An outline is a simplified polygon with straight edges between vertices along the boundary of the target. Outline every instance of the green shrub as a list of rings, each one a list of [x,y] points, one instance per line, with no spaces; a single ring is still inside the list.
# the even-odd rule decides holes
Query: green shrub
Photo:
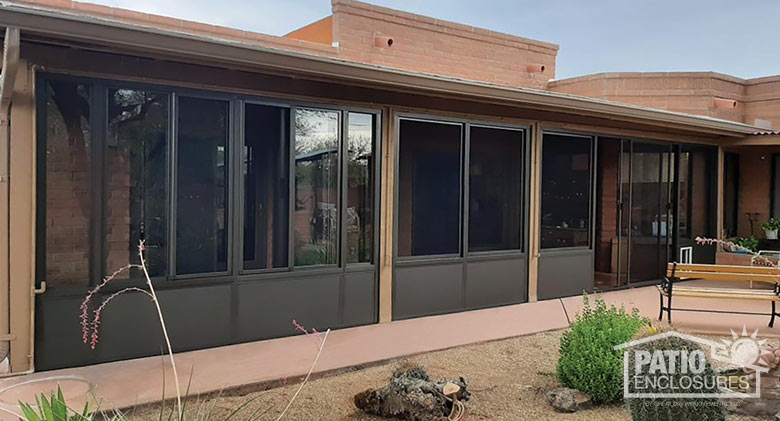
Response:
[[[737,237],[729,239],[728,241],[738,246],[743,247],[753,252],[757,252],[759,244],[759,242],[753,235],[748,237]]]
[[[631,413],[633,421],[656,421],[663,420],[686,421],[725,421],[725,412],[723,404],[716,398],[632,398],[627,400]],[[693,374],[681,374],[682,370],[678,370],[664,375],[665,378],[671,378],[671,381],[648,381],[642,390],[634,390],[633,385],[629,383],[629,390],[633,392],[652,393],[682,393],[691,394],[696,393],[707,394],[719,392],[716,381],[707,382],[701,381],[696,389],[697,382],[681,382],[680,379],[685,376],[691,377]],[[632,347],[628,353],[629,367],[634,367],[634,351],[643,350],[651,352],[668,350],[675,351],[686,350],[688,355],[694,351],[701,350],[697,343],[675,336],[670,336]],[[667,355],[667,366],[671,366],[669,358],[675,358],[674,367],[682,367],[682,357],[680,352],[671,356]],[[704,370],[699,376],[713,378],[714,371],[707,360]],[[641,370],[638,374],[652,378],[648,365],[646,370]],[[693,385],[687,389],[681,390],[674,385],[687,384]]]
[[[595,307],[591,307],[587,295],[584,298],[584,309],[576,318],[569,329],[563,336],[560,343],[560,357],[556,371],[559,382],[564,386],[575,389],[590,395],[594,403],[608,403],[622,400],[622,354],[622,350],[613,350],[614,346],[630,341],[642,325],[648,323],[647,319],[640,317],[636,309],[629,314],[624,308],[608,307],[602,299],[596,298]]]

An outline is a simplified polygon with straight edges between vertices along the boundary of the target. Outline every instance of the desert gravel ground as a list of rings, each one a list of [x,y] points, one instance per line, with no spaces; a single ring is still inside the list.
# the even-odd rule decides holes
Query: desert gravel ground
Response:
[[[553,331],[498,341],[472,345],[418,355],[408,358],[409,362],[422,364],[433,378],[439,378],[464,376],[473,395],[467,404],[467,414],[464,421],[475,420],[580,420],[617,421],[630,420],[629,414],[623,405],[603,406],[571,414],[556,413],[547,405],[545,395],[547,391],[557,386],[554,372],[558,354],[558,344],[563,331]],[[309,381],[285,417],[286,420],[365,420],[376,421],[382,419],[361,413],[355,407],[352,400],[354,395],[366,389],[384,386],[394,370],[402,361],[394,362]],[[202,421],[206,412],[211,413],[210,420],[220,420],[249,401],[231,420],[249,420],[266,411],[263,420],[274,420],[286,404],[286,400],[294,394],[297,385],[281,385],[277,388],[240,396],[208,397],[197,402],[191,401],[187,404],[188,419]],[[150,407],[132,414],[132,420],[159,420],[160,407]],[[757,418],[729,416],[728,421],[757,421]]]

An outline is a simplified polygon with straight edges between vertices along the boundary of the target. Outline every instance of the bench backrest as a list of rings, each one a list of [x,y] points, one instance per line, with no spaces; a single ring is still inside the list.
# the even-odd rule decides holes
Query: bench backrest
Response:
[[[667,277],[671,278],[686,279],[698,279],[724,281],[730,281],[761,282],[774,284],[780,282],[780,268],[767,267],[761,266],[739,266],[721,265],[669,263],[667,270]]]

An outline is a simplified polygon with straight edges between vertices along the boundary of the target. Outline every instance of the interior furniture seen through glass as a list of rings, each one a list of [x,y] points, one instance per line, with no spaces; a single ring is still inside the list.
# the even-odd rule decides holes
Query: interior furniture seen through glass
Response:
[[[590,217],[591,137],[586,137],[545,133],[543,137],[542,154],[541,226],[540,244],[543,249],[589,246]]]
[[[630,180],[624,180],[623,192],[630,192],[629,226],[630,232],[629,282],[660,280],[664,275],[667,263],[672,256],[674,217],[672,198],[674,178],[674,156],[671,145],[648,143],[634,141],[630,150],[624,150],[624,154],[631,154]]]

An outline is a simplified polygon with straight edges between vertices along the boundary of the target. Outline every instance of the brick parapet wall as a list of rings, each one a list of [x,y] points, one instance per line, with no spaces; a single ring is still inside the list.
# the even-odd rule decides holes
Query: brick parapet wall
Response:
[[[546,88],[547,81],[555,75],[555,62],[558,46],[551,44],[409,13],[380,7],[350,0],[333,0],[333,21],[334,41],[338,42],[340,59],[430,74],[518,87]],[[388,36],[394,40],[391,47],[378,47],[373,43],[376,35]],[[528,72],[528,64],[545,65],[545,71],[541,73]]]
[[[757,119],[768,121],[775,129],[780,128],[780,76],[775,76],[749,80],[711,72],[673,72],[669,73],[605,73],[549,82],[548,86],[551,91],[591,97],[691,114],[702,115],[750,124],[758,124]],[[715,108],[715,98],[733,99],[738,101],[736,109]]]

